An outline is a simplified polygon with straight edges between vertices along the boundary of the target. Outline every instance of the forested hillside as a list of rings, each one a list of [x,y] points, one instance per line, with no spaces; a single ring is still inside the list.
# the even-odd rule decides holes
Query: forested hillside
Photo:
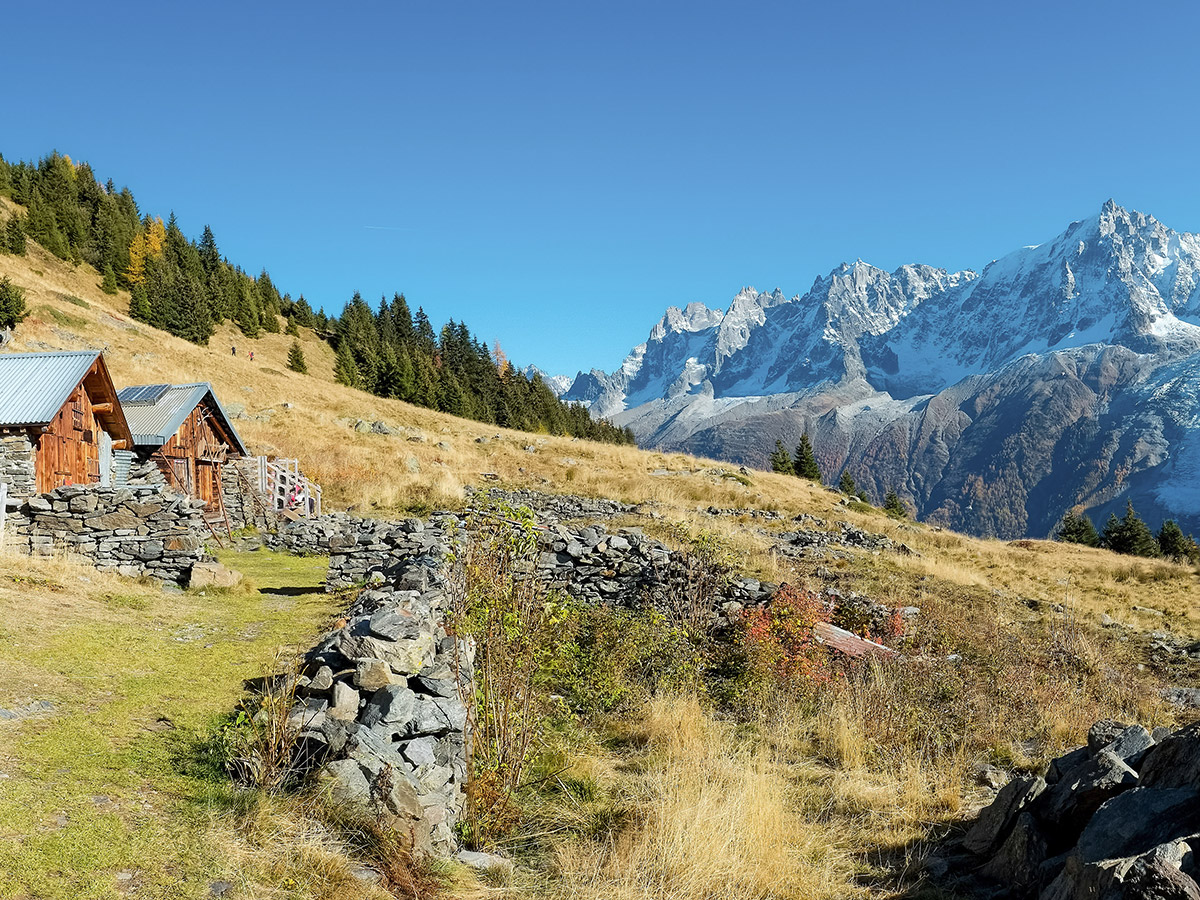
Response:
[[[583,408],[563,403],[536,377],[530,379],[470,333],[465,323],[450,321],[437,333],[421,307],[413,316],[402,293],[372,309],[356,292],[337,319],[314,310],[302,294],[281,293],[264,267],[256,278],[221,255],[212,229],[205,225],[199,242],[187,239],[172,213],[167,221],[141,212],[129,187],[117,188],[111,178],[102,185],[89,165],[54,152],[36,163],[9,163],[0,156],[0,191],[25,209],[24,214],[11,217],[0,231],[0,251],[24,254],[26,238],[33,239],[62,260],[93,265],[103,276],[103,289],[112,295],[123,287],[131,292],[130,316],[203,346],[220,323],[231,321],[247,338],[310,326],[338,352],[338,381],[373,393],[505,427],[585,437],[616,443],[634,443],[632,432],[592,419]]]

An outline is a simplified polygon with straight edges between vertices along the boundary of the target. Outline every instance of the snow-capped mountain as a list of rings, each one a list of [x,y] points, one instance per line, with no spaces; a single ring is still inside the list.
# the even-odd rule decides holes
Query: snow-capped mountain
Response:
[[[791,445],[807,430],[830,481],[845,468],[879,495],[893,487],[926,518],[982,533],[1007,537],[1047,534],[1064,511],[1079,504],[1100,516],[1130,497],[1148,519],[1172,516],[1200,532],[1200,490],[1189,482],[1200,466],[1200,236],[1174,232],[1153,218],[1108,201],[1096,216],[1074,223],[1052,241],[1011,252],[975,274],[909,264],[889,273],[861,261],[840,265],[800,296],[743,288],[724,313],[697,303],[669,310],[615,372],[580,373],[563,397],[588,403],[594,413],[632,427],[642,445],[688,450],[761,465],[778,437]]]
[[[574,377],[566,375],[550,375],[534,365],[528,365],[521,370],[527,379],[532,379],[535,375],[539,376],[555,395],[560,397],[569,390],[579,376]]]

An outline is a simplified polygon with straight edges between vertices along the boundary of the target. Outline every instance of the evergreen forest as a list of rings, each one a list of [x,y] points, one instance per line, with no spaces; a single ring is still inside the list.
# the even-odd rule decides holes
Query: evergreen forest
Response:
[[[212,229],[206,225],[198,242],[186,238],[173,213],[167,221],[141,212],[129,187],[117,188],[111,178],[102,184],[89,165],[55,152],[34,163],[0,161],[0,192],[25,208],[25,214],[11,217],[0,231],[0,252],[25,254],[28,237],[62,260],[93,265],[102,275],[104,290],[112,294],[122,287],[131,292],[130,316],[198,344],[206,344],[219,324],[231,321],[247,338],[308,326],[337,352],[336,376],[340,382],[369,392],[505,427],[569,435],[622,444],[634,444],[632,432],[592,418],[584,407],[561,402],[536,374],[531,379],[510,364],[498,346],[492,351],[461,322],[450,321],[436,332],[422,308],[412,314],[402,293],[372,308],[356,292],[336,318],[314,309],[302,294],[281,293],[264,267],[256,277],[221,255]]]

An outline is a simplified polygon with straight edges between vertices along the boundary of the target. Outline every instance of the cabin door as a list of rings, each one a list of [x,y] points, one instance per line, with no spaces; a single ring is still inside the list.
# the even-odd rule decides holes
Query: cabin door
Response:
[[[212,461],[198,460],[196,464],[196,496],[207,504],[210,509],[216,510],[220,508],[221,474],[220,464]]]

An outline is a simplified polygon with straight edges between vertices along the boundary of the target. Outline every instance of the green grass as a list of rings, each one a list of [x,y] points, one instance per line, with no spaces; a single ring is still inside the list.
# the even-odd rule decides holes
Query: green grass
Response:
[[[243,586],[224,592],[169,594],[141,585],[109,582],[95,596],[73,597],[71,591],[31,590],[28,585],[0,595],[0,623],[21,640],[0,643],[0,676],[21,671],[24,677],[0,680],[0,706],[13,707],[34,698],[53,701],[55,713],[0,727],[0,814],[0,898],[109,898],[136,886],[138,897],[207,897],[212,879],[239,881],[213,835],[223,813],[244,806],[228,781],[203,757],[204,742],[214,722],[237,702],[244,679],[262,674],[280,649],[301,649],[336,611],[338,601],[321,591],[326,561],[262,552],[221,555],[224,562],[248,575]],[[47,625],[26,631],[13,628],[23,601],[55,605]],[[0,571],[21,572],[17,565],[0,562]],[[118,873],[132,873],[133,879],[118,883]],[[90,576],[73,576],[90,585]]]

